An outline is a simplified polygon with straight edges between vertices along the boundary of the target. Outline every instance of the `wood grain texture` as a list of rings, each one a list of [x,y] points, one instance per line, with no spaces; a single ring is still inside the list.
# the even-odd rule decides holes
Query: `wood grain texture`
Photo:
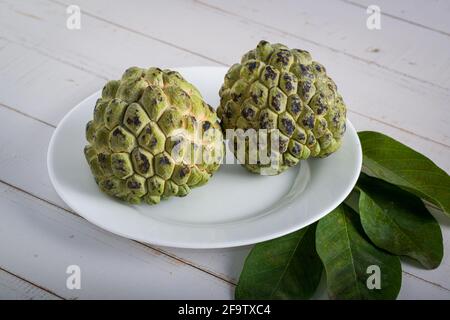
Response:
[[[380,8],[383,14],[390,17],[419,27],[428,29],[432,31],[440,33],[447,36],[450,36],[450,22],[449,18],[450,12],[450,2],[446,0],[377,0],[376,3]],[[341,0],[349,3],[364,8],[373,3],[371,0]]]
[[[75,216],[8,186],[0,183],[0,199],[1,207],[0,214],[2,221],[8,221],[8,226],[1,225],[0,243],[10,243],[14,240],[14,245],[0,247],[0,252],[2,267],[41,286],[49,288],[58,295],[68,299],[93,299],[97,298],[114,299],[120,298],[125,299],[142,298],[155,299],[227,299],[232,297],[232,287],[227,283],[149,248],[132,241],[113,235],[98,228],[79,217]],[[81,269],[81,290],[69,290],[66,286],[67,275],[66,270],[69,265],[78,265]],[[17,238],[17,230],[20,230],[21,237]]]
[[[354,59],[364,61],[399,74],[431,83],[444,88],[450,88],[450,78],[446,75],[441,73],[443,67],[449,68],[449,58],[447,53],[450,48],[450,39],[445,35],[389,16],[383,15],[381,19],[381,30],[369,30],[366,26],[367,15],[366,10],[367,6],[357,6],[345,1],[336,1],[318,0],[284,1],[278,5],[274,5],[270,0],[231,1],[209,0],[198,0],[197,3],[227,15],[233,15],[247,19],[253,23],[287,34],[303,42],[315,43],[320,47],[329,48],[345,54]],[[380,1],[367,3],[380,5]],[[409,7],[415,6],[409,0]],[[388,1],[397,5],[398,1]]]
[[[46,150],[53,128],[66,112],[89,94],[101,88],[106,78],[117,78],[125,68],[131,65],[149,66],[228,65],[262,38],[308,49],[328,66],[328,70],[338,83],[351,110],[349,116],[358,130],[378,130],[396,138],[428,156],[446,171],[450,172],[449,94],[446,85],[448,70],[444,54],[438,53],[433,65],[419,64],[407,66],[401,58],[417,57],[422,60],[429,52],[410,43],[407,49],[403,40],[397,43],[393,40],[410,30],[402,26],[401,21],[390,22],[401,30],[387,39],[386,51],[365,52],[365,42],[346,47],[347,40],[333,42],[337,32],[347,32],[348,38],[361,40],[361,30],[351,30],[352,20],[335,31],[340,18],[306,12],[317,25],[305,26],[306,30],[318,29],[303,39],[296,27],[294,35],[284,29],[292,22],[272,18],[267,26],[257,20],[271,13],[278,14],[279,6],[264,9],[262,15],[248,7],[240,7],[239,15],[217,10],[215,1],[206,3],[177,1],[158,2],[134,1],[132,6],[126,3],[99,1],[76,1],[82,8],[82,30],[70,31],[65,28],[65,2],[44,0],[21,2],[6,0],[0,2],[0,117],[4,125],[0,128],[0,179],[7,184],[0,184],[0,214],[5,214],[12,227],[5,231],[0,225],[1,243],[19,243],[14,253],[10,248],[0,249],[0,266],[68,298],[118,297],[163,298],[232,298],[232,283],[236,283],[245,258],[251,247],[211,250],[196,250],[150,247],[106,233],[67,211],[67,207],[57,196],[48,179],[46,167]],[[400,298],[448,297],[450,283],[447,278],[450,263],[447,257],[440,268],[430,272],[407,263]],[[88,280],[96,289],[89,288],[82,292],[66,292],[63,265],[74,259],[80,261],[88,268]],[[350,7],[360,13],[360,7],[335,0],[329,2],[333,8]],[[441,220],[447,249],[449,248],[450,226],[446,220]],[[32,250],[44,252],[45,259],[35,259]],[[17,230],[30,235],[18,239]],[[419,32],[421,37],[428,37],[430,30]],[[435,49],[446,49],[447,43],[440,43]],[[149,19],[145,12],[160,12]],[[181,29],[177,21],[189,21]],[[116,265],[107,270],[108,262]]]
[[[51,293],[51,292],[45,290],[4,270],[0,269],[0,300],[60,300],[60,297]]]

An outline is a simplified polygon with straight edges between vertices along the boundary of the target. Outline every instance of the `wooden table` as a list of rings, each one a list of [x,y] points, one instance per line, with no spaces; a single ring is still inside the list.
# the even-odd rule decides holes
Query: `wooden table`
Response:
[[[377,130],[392,136],[425,154],[450,173],[450,1],[407,0],[251,1],[227,1],[211,0],[189,1],[25,0],[0,0],[0,298],[53,299],[126,298],[162,298],[231,299],[244,261],[251,247],[210,250],[190,250],[151,246],[110,234],[89,223],[72,212],[56,194],[47,175],[46,156],[48,142],[59,120],[82,99],[101,88],[106,79],[117,79],[127,66],[157,66],[230,65],[262,39],[308,50],[325,65],[337,83],[349,107],[349,117],[358,130]],[[446,254],[441,266],[430,272],[408,262],[403,263],[403,284],[399,299],[450,299],[450,220],[435,212],[442,225]],[[374,2],[382,8],[381,30],[368,30],[366,7]],[[71,30],[66,27],[67,6],[76,3],[81,9],[81,30]],[[66,286],[68,265],[79,265],[82,271],[81,290],[69,290]],[[323,290],[317,296],[325,297]]]

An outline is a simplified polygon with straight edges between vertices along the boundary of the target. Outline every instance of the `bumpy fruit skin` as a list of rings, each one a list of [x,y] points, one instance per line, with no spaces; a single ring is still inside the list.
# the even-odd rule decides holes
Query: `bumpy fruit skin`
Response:
[[[135,66],[127,69],[120,80],[107,82],[95,106],[93,118],[86,126],[86,137],[89,142],[84,151],[88,163],[99,187],[103,192],[133,204],[143,201],[150,204],[156,204],[162,199],[174,196],[186,196],[191,188],[205,184],[219,167],[222,160],[224,150],[222,133],[216,113],[204,100],[196,88],[185,80],[178,72],[156,68],[142,69]]]
[[[262,164],[259,160],[255,163],[250,163],[246,160],[243,165],[252,172],[261,174],[263,169],[267,169],[264,174],[277,174],[295,165],[301,160],[310,157],[324,157],[334,152],[340,147],[343,135],[346,129],[346,107],[333,80],[327,75],[324,67],[313,60],[307,51],[296,49],[290,49],[281,44],[271,44],[266,41],[260,41],[256,48],[246,53],[242,58],[241,63],[234,64],[227,73],[219,93],[221,98],[220,105],[217,111],[223,129],[256,129],[268,129],[270,142],[270,131],[279,130],[279,152],[276,156],[279,160],[277,164]]]

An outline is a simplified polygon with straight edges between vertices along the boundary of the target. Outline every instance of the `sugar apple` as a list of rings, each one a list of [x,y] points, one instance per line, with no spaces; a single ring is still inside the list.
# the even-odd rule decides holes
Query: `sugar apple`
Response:
[[[291,49],[281,44],[271,44],[266,41],[260,41],[256,48],[248,52],[242,57],[241,62],[231,66],[226,75],[219,93],[221,100],[217,111],[223,129],[241,129],[241,141],[245,143],[245,158],[238,160],[251,172],[270,175],[279,173],[295,165],[301,160],[310,157],[324,157],[334,152],[340,147],[346,127],[346,106],[333,80],[328,76],[324,67],[320,63],[313,61],[309,52],[298,49]],[[249,137],[242,134],[250,130],[267,132],[266,142],[258,144],[259,149],[254,162],[249,161]],[[262,155],[267,158],[268,153],[278,161],[262,162]],[[236,135],[231,142],[236,145]],[[237,148],[233,146],[235,156]],[[266,150],[260,145],[267,145]],[[263,140],[260,135],[258,142]]]
[[[93,119],[86,124],[86,136],[88,143],[84,151],[91,170],[100,189],[110,195],[134,204],[144,201],[150,204],[158,203],[162,199],[172,196],[186,196],[192,188],[205,184],[220,165],[224,150],[223,137],[216,113],[203,99],[198,90],[181,76],[178,72],[156,68],[143,69],[136,67],[131,67],[125,71],[121,79],[107,82],[94,108]]]

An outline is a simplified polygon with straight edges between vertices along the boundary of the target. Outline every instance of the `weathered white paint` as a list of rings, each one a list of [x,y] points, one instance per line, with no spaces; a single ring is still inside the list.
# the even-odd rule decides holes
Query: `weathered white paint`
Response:
[[[76,32],[65,29],[65,5],[58,1],[19,2],[7,0],[0,3],[0,118],[0,179],[13,187],[0,183],[0,215],[9,225],[0,225],[0,243],[11,243],[15,246],[0,246],[0,267],[27,280],[15,277],[9,273],[0,272],[0,298],[54,298],[51,294],[31,284],[39,285],[64,298],[131,298],[231,298],[233,293],[232,283],[236,283],[249,247],[214,250],[192,250],[168,248],[153,248],[109,234],[66,211],[67,207],[57,196],[49,182],[45,162],[47,145],[54,126],[69,109],[86,96],[101,87],[106,78],[116,78],[129,65],[153,65],[164,66],[230,64],[262,38],[312,50],[316,58],[325,63],[341,89],[351,110],[349,117],[359,130],[377,130],[390,135],[424,153],[446,170],[450,172],[449,90],[448,39],[441,33],[393,18],[386,22],[391,34],[384,33],[367,38],[364,31],[354,27],[358,6],[340,1],[326,1],[336,14],[332,16],[328,11],[316,13],[324,5],[317,2],[290,2],[270,6],[264,1],[254,7],[252,3],[171,1],[163,2],[136,1],[132,6],[128,2],[84,1],[70,1],[80,5],[82,10],[82,29]],[[406,264],[400,298],[450,298],[449,261],[446,255],[440,268],[430,271]],[[78,293],[65,289],[65,267],[75,261],[82,265],[88,286]],[[408,10],[402,17],[430,27],[448,30],[445,25],[421,20],[420,10],[410,15]],[[441,219],[446,248],[450,248],[450,227],[448,219]],[[428,44],[419,46],[413,41],[419,37]],[[385,6],[395,15],[399,7]],[[298,16],[302,17],[304,25],[297,28]],[[159,12],[150,18],[141,12]],[[413,30],[418,37],[407,37]],[[181,26],[175,21],[188,22]],[[434,15],[430,7],[427,14]]]
[[[0,300],[15,300],[19,299],[24,300],[59,300],[59,297],[20,278],[10,273],[0,269]]]

